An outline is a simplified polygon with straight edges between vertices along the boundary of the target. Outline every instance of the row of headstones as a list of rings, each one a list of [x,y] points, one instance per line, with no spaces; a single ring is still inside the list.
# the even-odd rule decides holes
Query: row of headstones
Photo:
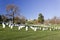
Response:
[[[38,30],[38,29],[43,31],[48,30],[52,31],[56,30],[60,30],[60,27],[31,27],[33,26],[29,27],[35,31]]]
[[[35,31],[39,30],[37,29],[44,31],[49,29],[51,31],[53,29],[46,27],[48,28],[44,27],[31,27],[33,26],[29,27]]]
[[[14,25],[15,24],[9,24],[8,26],[12,29],[13,29]],[[23,24],[23,26],[19,25],[21,26],[18,26],[18,30],[23,29],[21,28],[25,27]],[[3,22],[2,25],[4,29],[6,26]],[[27,31],[28,30],[28,26],[26,26],[26,30]]]
[[[60,29],[60,26],[59,28],[55,27],[55,28],[43,27],[36,27],[30,26],[31,29],[35,31],[37,31],[37,29],[45,31],[43,30],[49,30],[52,31],[50,30]],[[21,26],[18,26],[18,30],[22,29],[24,26],[26,29],[27,32],[29,27],[24,25],[23,26],[19,25]],[[13,24],[9,24],[9,26],[12,30],[14,26]],[[4,29],[6,26],[3,22],[2,25]]]

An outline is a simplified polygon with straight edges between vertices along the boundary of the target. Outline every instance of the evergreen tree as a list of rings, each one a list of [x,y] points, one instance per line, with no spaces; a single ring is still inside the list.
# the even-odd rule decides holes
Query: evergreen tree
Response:
[[[44,22],[44,15],[43,17],[42,13],[39,13],[38,19],[38,23],[39,23],[43,24]]]

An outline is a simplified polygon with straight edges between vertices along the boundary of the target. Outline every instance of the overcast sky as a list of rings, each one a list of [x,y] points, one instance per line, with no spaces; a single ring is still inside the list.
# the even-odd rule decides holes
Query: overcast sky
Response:
[[[20,14],[24,16],[28,19],[37,19],[39,13],[42,13],[43,14],[45,19],[51,18],[55,16],[60,17],[60,0],[0,0],[0,14],[6,14],[6,6],[10,4],[13,4],[19,7],[20,11]]]

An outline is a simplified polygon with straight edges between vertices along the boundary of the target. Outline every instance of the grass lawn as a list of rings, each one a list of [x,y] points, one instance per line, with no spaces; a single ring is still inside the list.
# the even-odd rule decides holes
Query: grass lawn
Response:
[[[10,29],[10,28],[6,26],[5,30],[4,28],[3,30],[2,26],[0,26],[0,40],[60,40],[60,31],[59,30],[57,31],[43,31],[37,30],[35,33],[33,30],[29,29],[29,31],[25,31],[25,28],[24,28],[19,31],[18,32],[17,27],[15,27],[12,29]]]

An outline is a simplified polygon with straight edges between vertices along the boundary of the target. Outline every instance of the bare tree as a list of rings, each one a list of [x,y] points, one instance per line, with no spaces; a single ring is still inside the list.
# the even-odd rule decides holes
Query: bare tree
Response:
[[[10,15],[8,16],[12,17],[13,22],[14,24],[14,17],[17,15],[19,15],[18,11],[19,13],[18,7],[12,4],[10,5],[8,5],[6,6],[6,10],[8,14],[6,15]]]
[[[14,22],[17,23],[25,24],[26,20],[24,16],[19,16],[21,17],[16,16],[15,18],[14,16]]]

